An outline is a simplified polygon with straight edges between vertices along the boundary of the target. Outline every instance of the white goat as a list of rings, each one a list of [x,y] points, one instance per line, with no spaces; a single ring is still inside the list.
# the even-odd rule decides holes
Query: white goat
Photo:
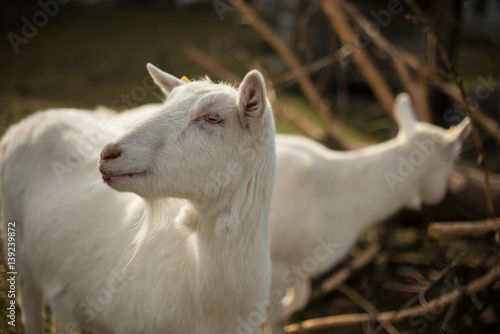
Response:
[[[275,332],[281,332],[281,327],[288,316],[305,306],[309,299],[311,286],[310,279],[324,273],[344,258],[359,236],[367,227],[381,221],[402,208],[419,208],[422,202],[426,204],[437,204],[446,194],[448,176],[459,154],[462,143],[470,132],[469,119],[464,120],[452,130],[447,130],[415,120],[408,95],[400,94],[395,101],[394,114],[400,129],[397,137],[389,141],[363,149],[345,152],[332,151],[314,141],[298,136],[278,135],[276,139],[277,169],[276,181],[270,215],[271,229],[272,282],[270,320]]]
[[[105,333],[187,333],[214,334],[255,333],[265,315],[270,287],[269,210],[274,182],[275,159],[273,117],[267,100],[263,78],[258,71],[249,72],[237,90],[225,84],[214,84],[207,80],[185,83],[149,64],[149,70],[155,81],[168,96],[163,106],[125,134],[119,127],[104,129],[100,122],[108,116],[72,110],[39,112],[10,128],[2,140],[1,181],[3,223],[16,222],[16,269],[21,292],[21,306],[27,333],[40,333],[42,328],[42,303],[44,298],[64,323],[58,332],[78,327]],[[133,253],[130,244],[134,238],[133,227],[144,215],[136,241],[141,247],[128,267],[124,270]],[[99,166],[102,180],[95,166],[102,143],[112,140],[102,151]],[[62,183],[55,168],[64,168]],[[89,133],[93,133],[94,141],[89,141]]]
[[[387,142],[359,150],[344,152],[332,151],[318,143],[303,137],[287,135],[276,135],[277,172],[275,190],[271,206],[271,227],[272,285],[270,296],[269,320],[265,329],[279,333],[287,317],[305,306],[310,297],[310,279],[321,275],[344,258],[361,233],[368,227],[381,221],[403,208],[419,208],[421,203],[436,204],[445,196],[448,176],[459,154],[462,142],[470,133],[469,119],[465,120],[451,130],[445,130],[433,125],[416,121],[413,114],[408,95],[403,93],[395,101],[394,112],[400,131],[397,137]],[[149,114],[157,106],[146,105],[123,112],[115,122],[125,128]]]

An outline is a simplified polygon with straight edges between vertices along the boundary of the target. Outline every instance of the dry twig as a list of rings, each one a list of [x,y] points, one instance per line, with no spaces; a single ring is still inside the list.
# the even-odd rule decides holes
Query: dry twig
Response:
[[[417,103],[417,109],[423,111],[423,119],[427,121],[431,119],[430,110],[426,109],[428,107],[423,104],[418,105],[419,99],[413,98],[416,94],[412,88],[411,77],[406,68],[405,64],[420,74],[431,84],[449,96],[455,103],[459,103],[465,110],[465,102],[460,93],[454,86],[442,79],[439,72],[434,68],[420,62],[416,56],[404,50],[397,48],[391,43],[381,34],[370,34],[368,30],[369,22],[355,6],[343,0],[339,0],[340,5],[352,18],[354,23],[364,31],[372,40],[377,47],[385,52],[390,58],[396,71],[397,71],[406,90],[412,96],[412,100]],[[478,106],[473,105],[469,105],[470,112],[474,118],[496,141],[500,143],[500,127],[497,122],[487,115],[482,112]]]
[[[404,50],[400,50],[400,55],[407,65],[411,67],[415,71],[419,72],[431,85],[440,90],[451,98],[456,103],[457,103],[464,108],[464,102],[459,91],[454,86],[442,79],[442,78],[436,71],[436,70],[422,63],[413,55]],[[500,144],[500,127],[497,122],[487,115],[482,112],[478,106],[473,105],[469,105],[470,111],[478,123]]]
[[[436,239],[460,238],[463,237],[473,237],[477,238],[482,237],[488,233],[493,232],[500,232],[500,219],[489,219],[489,220],[473,222],[455,222],[443,223],[437,222],[429,224],[427,232],[430,237]]]
[[[378,254],[381,249],[381,243],[377,243],[372,245],[367,248],[357,257],[350,261],[350,263],[341,269],[335,272],[335,274],[330,277],[322,282],[318,290],[315,294],[312,299],[316,300],[320,298],[324,295],[329,293],[336,289],[338,285],[346,281],[352,274],[365,266]]]
[[[375,320],[376,320],[377,315],[381,313],[376,309],[375,306],[354,290],[348,286],[343,283],[341,283],[337,286],[337,290],[345,295],[361,307]],[[390,321],[384,320],[380,321],[381,326],[386,329],[388,333],[393,334],[398,334],[399,332],[392,324]]]
[[[299,75],[303,73],[303,67],[299,60],[292,52],[272,31],[268,24],[264,22],[250,6],[241,0],[232,0],[231,2],[239,13],[243,16],[247,18],[250,24],[275,51],[281,58],[290,70],[294,73]],[[301,75],[298,80],[298,83],[305,96],[316,110],[324,123],[331,138],[339,148],[346,148],[337,137],[339,127],[336,123],[331,114],[327,104],[321,96],[309,77],[305,75]]]
[[[194,45],[190,44],[187,44],[182,47],[183,52],[195,62],[197,63],[207,71],[213,75],[215,75],[220,79],[228,81],[235,83],[241,81],[240,77],[221,66],[218,62],[214,60]]]
[[[491,192],[489,178],[484,150],[481,139],[480,138],[478,129],[475,123],[476,120],[467,101],[467,98],[463,84],[463,80],[458,74],[454,66],[450,62],[446,49],[440,40],[435,28],[434,28],[432,23],[416,3],[412,0],[405,0],[405,1],[415,13],[423,26],[430,30],[430,31],[435,37],[438,49],[449,73],[451,73],[459,89],[460,95],[464,110],[471,120],[472,129],[474,141],[478,155],[478,164],[482,167],[484,178],[484,189],[486,197],[486,202],[488,214],[490,218],[495,217],[495,212]]]
[[[289,84],[297,81],[299,77],[315,72],[319,71],[325,67],[333,64],[341,60],[345,57],[350,55],[352,53],[351,49],[343,48],[338,51],[337,53],[328,55],[317,60],[303,67],[302,73],[286,73],[282,76],[280,80],[274,84],[280,84],[285,83]]]
[[[354,23],[373,41],[376,46],[388,56],[406,91],[411,97],[416,106],[416,110],[420,112],[422,119],[427,122],[432,122],[432,116],[429,107],[426,103],[422,103],[423,99],[418,98],[418,93],[416,87],[416,83],[412,78],[406,64],[402,58],[400,49],[396,47],[379,32],[373,33],[368,29],[372,26],[368,20],[352,3],[342,0],[337,0],[339,4],[346,13],[348,13]]]
[[[376,316],[376,321],[387,321],[396,322],[401,321],[411,316],[417,317],[425,315],[435,310],[444,308],[465,294],[472,295],[487,288],[496,280],[500,277],[500,266],[496,266],[481,277],[471,282],[464,288],[458,288],[430,301],[426,304],[407,308],[399,311],[394,311],[382,312]],[[346,314],[342,315],[332,316],[322,318],[310,319],[299,323],[291,324],[285,327],[285,333],[295,333],[310,332],[328,328],[353,325],[362,324],[372,320],[372,317],[368,314]]]
[[[394,99],[394,95],[382,75],[378,70],[367,53],[361,48],[357,47],[356,42],[357,36],[345,19],[344,14],[341,10],[338,1],[334,0],[321,0],[320,5],[323,11],[330,20],[331,26],[342,42],[348,45],[352,48],[351,58],[359,71],[363,76],[379,101],[388,114],[392,116],[392,111]]]

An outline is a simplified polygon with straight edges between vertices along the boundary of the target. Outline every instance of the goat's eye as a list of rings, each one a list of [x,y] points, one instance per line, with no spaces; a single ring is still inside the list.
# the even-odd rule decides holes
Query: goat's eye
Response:
[[[220,116],[212,114],[207,114],[204,116],[204,120],[209,123],[212,124],[218,124],[222,122],[222,118],[221,120]]]

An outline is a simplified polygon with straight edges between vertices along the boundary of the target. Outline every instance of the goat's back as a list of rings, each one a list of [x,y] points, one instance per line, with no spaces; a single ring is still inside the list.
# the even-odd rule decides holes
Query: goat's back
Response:
[[[16,268],[20,277],[32,277],[56,314],[69,323],[103,332],[143,331],[148,322],[153,322],[158,315],[157,309],[166,309],[178,293],[180,285],[189,284],[175,276],[176,271],[180,276],[185,265],[170,254],[185,241],[166,234],[160,243],[153,240],[144,246],[125,273],[124,268],[132,256],[133,249],[132,244],[134,225],[140,220],[144,210],[143,200],[135,194],[117,192],[104,184],[97,169],[99,153],[105,144],[119,135],[122,130],[109,125],[110,115],[72,110],[59,110],[37,113],[10,128],[1,141],[2,158],[0,163],[1,179],[2,217],[4,228],[8,222],[16,221]],[[178,286],[171,289],[169,294],[157,293],[170,283],[157,278],[159,273],[169,272],[170,267],[173,273],[172,277]],[[149,328],[154,331],[165,332],[172,328],[193,328],[192,325],[170,323],[163,321],[164,328]],[[184,310],[181,302],[167,317],[171,319]],[[162,253],[168,255],[159,263],[154,258],[158,260]],[[188,305],[192,300],[178,296]],[[135,299],[138,303],[131,303],[126,301]],[[141,314],[144,324],[137,319]],[[164,296],[166,300],[155,300]],[[149,304],[153,309],[146,310]],[[152,275],[140,275],[148,272]]]

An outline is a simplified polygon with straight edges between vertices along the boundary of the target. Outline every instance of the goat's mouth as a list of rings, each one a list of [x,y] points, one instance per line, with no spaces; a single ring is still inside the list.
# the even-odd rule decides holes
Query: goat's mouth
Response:
[[[102,178],[104,182],[108,184],[124,179],[131,179],[145,176],[147,173],[147,171],[143,171],[141,172],[137,172],[118,174],[110,174],[102,173]]]

